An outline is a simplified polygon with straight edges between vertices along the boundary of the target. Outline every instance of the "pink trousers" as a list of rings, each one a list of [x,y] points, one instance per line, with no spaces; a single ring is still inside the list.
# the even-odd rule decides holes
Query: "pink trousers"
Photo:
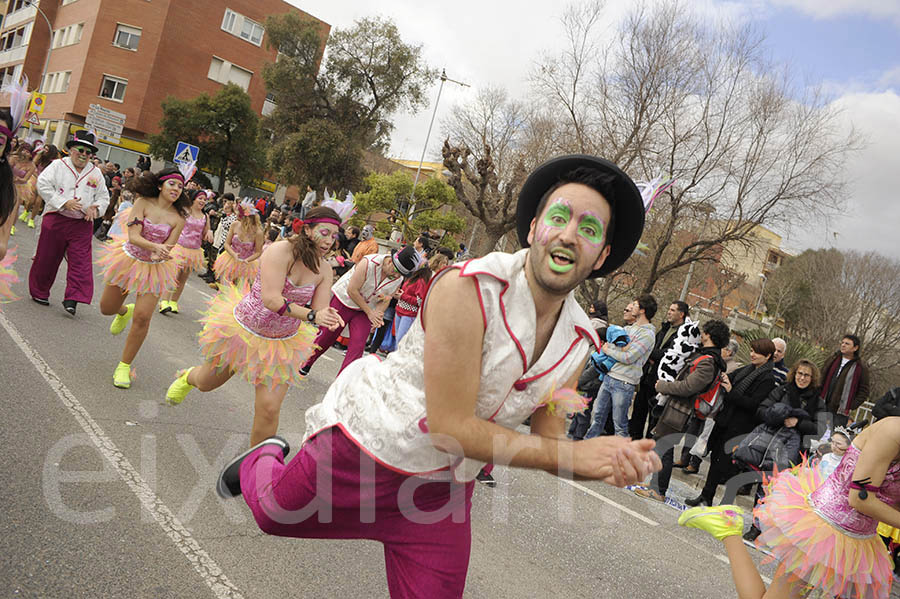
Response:
[[[43,216],[36,254],[29,273],[29,290],[31,296],[40,299],[49,299],[51,287],[55,281],[59,266],[64,256],[67,260],[67,281],[64,299],[87,304],[91,303],[93,295],[92,240],[92,222],[63,216],[55,212],[49,212]]]
[[[392,598],[426,598],[433,599],[461,597],[464,589],[471,545],[470,514],[473,483],[438,482],[397,473],[375,462],[336,426],[321,432],[306,443],[288,464],[284,463],[280,448],[266,445],[244,459],[240,469],[242,494],[261,530],[270,535],[304,538],[331,539],[367,539],[383,542],[388,589]]]
[[[363,311],[347,307],[336,297],[332,297],[330,306],[336,309],[349,329],[349,340],[344,358],[338,374],[351,363],[362,356],[371,326],[371,322]],[[322,326],[314,342],[319,348],[310,357],[306,364],[311,367],[322,354],[333,345],[341,333],[342,329],[331,330]]]

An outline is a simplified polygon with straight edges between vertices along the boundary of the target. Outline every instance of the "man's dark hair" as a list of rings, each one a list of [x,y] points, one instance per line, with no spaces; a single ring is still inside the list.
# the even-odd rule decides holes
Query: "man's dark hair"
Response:
[[[702,331],[709,336],[715,347],[722,349],[727,346],[730,340],[730,330],[727,324],[720,320],[710,320],[702,325]]]
[[[857,335],[853,334],[846,334],[841,338],[851,340],[851,341],[857,349],[855,350],[854,354],[855,358],[859,356],[859,352],[861,349],[861,340]]]
[[[552,193],[562,186],[569,183],[576,183],[585,185],[593,189],[602,195],[610,205],[610,221],[606,226],[604,245],[608,245],[613,237],[615,218],[615,193],[614,189],[615,177],[608,173],[588,167],[582,166],[563,174],[557,183],[553,186],[542,196],[535,213],[536,220],[540,217]]]
[[[677,300],[672,302],[682,314],[686,318],[689,314],[689,306],[685,301]]]
[[[223,201],[234,201],[235,197],[233,193],[227,192],[229,193],[224,193],[222,196]]]
[[[658,308],[657,302],[654,296],[650,294],[643,294],[634,299],[642,310],[643,310],[648,321],[651,320],[656,313]]]

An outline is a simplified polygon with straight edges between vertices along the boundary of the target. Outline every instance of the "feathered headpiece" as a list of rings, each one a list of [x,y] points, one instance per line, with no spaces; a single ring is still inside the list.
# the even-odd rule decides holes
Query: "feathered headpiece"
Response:
[[[179,163],[176,165],[184,180],[185,185],[193,176],[197,172],[196,161],[192,161],[188,163]]]
[[[7,129],[4,124],[0,124],[0,132],[10,138],[15,137],[16,133],[23,122],[25,118],[26,112],[31,100],[31,95],[27,88],[28,81],[27,76],[23,76],[22,82],[17,82],[10,81],[4,82],[0,89],[0,93],[5,93],[9,95],[9,101],[12,124],[12,129]]]
[[[245,199],[239,203],[236,210],[240,219],[250,215],[259,214],[259,210],[257,210],[254,204],[248,199]]]
[[[665,178],[658,176],[648,182],[639,182],[636,184],[642,196],[645,210],[645,212],[649,212],[656,198],[674,184],[675,178]]]
[[[343,201],[337,201],[335,196],[327,196],[327,190],[326,193],[326,199],[322,202],[321,206],[333,209],[338,215],[341,221],[341,224],[346,223],[348,219],[354,215],[357,211],[354,198],[352,192],[348,192],[346,199]]]

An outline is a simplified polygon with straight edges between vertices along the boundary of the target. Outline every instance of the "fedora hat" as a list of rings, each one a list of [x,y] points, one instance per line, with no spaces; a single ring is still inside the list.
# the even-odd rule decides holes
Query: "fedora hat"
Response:
[[[96,145],[96,137],[94,133],[87,130],[79,130],[74,133],[74,138],[66,142],[66,148],[69,149],[74,145],[82,145],[92,149],[94,153],[97,153],[98,149]]]
[[[590,155],[576,154],[556,157],[540,165],[528,176],[519,193],[516,216],[518,238],[522,247],[530,247],[527,239],[531,223],[535,219],[538,206],[542,197],[553,187],[561,181],[564,175],[580,167],[595,169],[612,176],[612,197],[607,197],[614,219],[612,238],[606,241],[611,248],[608,256],[600,268],[592,272],[589,278],[601,277],[609,274],[624,264],[634,251],[643,232],[645,215],[644,204],[640,191],[630,177],[612,162]]]

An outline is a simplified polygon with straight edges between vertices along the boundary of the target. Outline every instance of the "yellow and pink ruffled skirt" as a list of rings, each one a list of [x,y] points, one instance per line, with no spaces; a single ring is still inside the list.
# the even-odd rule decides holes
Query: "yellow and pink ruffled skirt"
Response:
[[[186,248],[180,245],[175,245],[170,254],[172,258],[179,266],[180,270],[192,271],[201,269],[205,262],[205,257],[202,248]]]
[[[150,294],[159,296],[176,288],[179,265],[174,259],[157,262],[143,261],[133,257],[125,251],[125,241],[117,241],[100,248],[100,257],[95,261],[102,271],[106,285],[117,286],[126,291],[138,294]]]
[[[7,251],[7,253],[3,260],[0,260],[0,303],[6,303],[20,298],[12,291],[12,285],[20,282],[17,272],[11,268],[13,263],[17,260],[16,249],[12,248]]]
[[[802,465],[777,475],[768,483],[766,496],[753,511],[762,532],[757,539],[757,545],[767,548],[778,563],[777,576],[789,574],[803,581],[807,588],[820,590],[827,596],[858,599],[886,599],[890,592],[893,565],[884,544],[878,535],[862,538],[846,534],[819,516],[808,502],[807,497],[825,481],[817,469]]]
[[[219,281],[223,283],[245,281],[254,281],[258,272],[259,266],[259,259],[250,262],[234,259],[228,252],[223,250],[218,256],[214,264],[213,269]]]
[[[270,389],[278,385],[299,383],[303,379],[298,370],[307,360],[317,347],[314,342],[318,332],[317,328],[307,323],[300,323],[297,333],[290,337],[278,339],[260,336],[239,323],[234,316],[234,308],[250,290],[250,285],[245,280],[240,286],[223,285],[222,290],[211,300],[202,320],[203,327],[199,335],[200,350],[206,360],[219,370],[224,369],[238,373],[252,385],[264,385]]]

